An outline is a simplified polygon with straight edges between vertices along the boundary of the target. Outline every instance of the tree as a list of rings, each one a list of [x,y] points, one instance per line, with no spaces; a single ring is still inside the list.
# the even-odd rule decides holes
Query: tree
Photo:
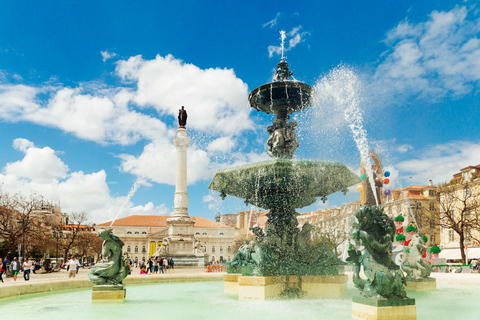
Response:
[[[0,189],[0,241],[2,241],[2,247],[8,252],[15,252],[18,244],[22,244],[22,250],[24,250],[26,238],[27,239],[32,236],[35,236],[35,231],[41,227],[39,221],[32,217],[32,213],[40,209],[44,202],[43,197],[34,192],[28,196],[19,193],[11,195]]]
[[[80,253],[81,257],[88,257],[93,253],[97,254],[97,260],[101,254],[103,240],[95,233],[87,231],[85,231],[78,234],[74,246],[75,250]]]
[[[335,255],[339,256],[338,255],[337,248],[343,243],[350,240],[350,232],[349,227],[345,220],[343,216],[336,216],[323,221],[323,223],[314,225],[313,234],[313,241],[318,243],[319,242],[325,242],[329,249],[334,251]]]
[[[453,230],[458,237],[462,260],[466,263],[465,245],[471,240],[479,241],[480,236],[480,184],[467,180],[462,180],[457,182],[446,183],[440,186],[437,191],[437,195],[439,203],[439,210],[429,210],[430,219],[430,223],[437,224],[442,228],[449,230]]]
[[[70,250],[73,248],[78,237],[82,232],[86,232],[82,225],[85,226],[87,219],[85,211],[80,213],[72,213],[67,215],[67,219],[68,223],[64,232],[63,237],[59,245],[64,252],[64,261],[67,261],[67,257]]]

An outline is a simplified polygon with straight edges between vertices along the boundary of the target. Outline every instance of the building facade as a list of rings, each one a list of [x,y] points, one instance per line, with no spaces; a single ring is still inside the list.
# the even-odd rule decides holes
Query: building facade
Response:
[[[111,221],[97,225],[97,233],[105,229],[112,228],[114,234],[120,238],[124,243],[124,251],[129,253],[130,257],[139,261],[144,261],[153,256],[164,240],[168,235],[167,219],[170,216],[150,216],[135,215],[116,220],[110,228]],[[231,261],[236,253],[233,252],[234,244],[235,228],[200,217],[191,217],[196,220],[193,229],[195,238],[203,245],[208,256],[209,261]]]

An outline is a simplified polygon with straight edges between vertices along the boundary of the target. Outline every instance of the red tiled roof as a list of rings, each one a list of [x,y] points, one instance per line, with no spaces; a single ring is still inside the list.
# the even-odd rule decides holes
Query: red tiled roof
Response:
[[[113,226],[137,226],[160,227],[167,227],[166,222],[167,218],[171,218],[171,216],[163,216],[141,215],[133,215],[124,218],[118,219],[113,223]],[[195,219],[194,227],[215,228],[229,228],[229,226],[201,217],[190,217]],[[111,221],[104,223],[97,225],[99,226],[110,226]]]

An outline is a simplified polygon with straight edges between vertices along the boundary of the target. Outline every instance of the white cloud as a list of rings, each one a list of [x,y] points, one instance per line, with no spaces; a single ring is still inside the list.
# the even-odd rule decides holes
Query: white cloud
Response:
[[[187,64],[170,55],[163,57],[157,55],[154,60],[145,60],[138,56],[117,62],[117,74],[125,81],[131,82],[137,85],[133,101],[138,105],[144,107],[153,107],[162,114],[170,115],[176,117],[181,106],[185,106],[188,113],[187,127],[214,135],[223,134],[232,135],[253,127],[253,122],[249,119],[250,109],[248,102],[248,86],[236,76],[233,70],[214,68],[203,70],[191,64]]]
[[[134,207],[132,202],[128,201],[126,196],[115,197],[110,195],[110,191],[107,182],[107,176],[104,170],[91,173],[85,173],[81,171],[69,172],[68,166],[57,156],[55,151],[48,147],[39,148],[26,139],[17,139],[13,142],[15,148],[25,153],[24,159],[5,165],[0,176],[0,182],[3,188],[10,193],[21,192],[28,195],[35,190],[46,199],[61,203],[62,212],[88,212],[90,222],[102,223],[113,219],[125,202],[127,202],[119,217],[123,217],[132,214],[165,214],[169,212],[165,204],[154,206],[148,203],[144,206],[138,205]]]
[[[406,20],[401,22],[393,29],[388,32],[384,43],[390,48],[385,54],[375,73],[373,87],[381,94],[393,94],[437,99],[447,94],[458,95],[469,93],[477,85],[480,78],[480,40],[478,36],[480,29],[480,20],[474,20],[468,16],[469,9],[458,6],[449,11],[433,11],[426,22],[413,24]]]
[[[212,141],[207,147],[208,152],[213,152],[220,151],[224,153],[230,152],[233,148],[235,145],[235,141],[230,137],[222,137]]]
[[[266,23],[262,25],[262,29],[263,28],[267,27],[272,28],[276,26],[278,22],[278,20],[281,14],[279,13],[281,12],[278,12],[274,19],[273,19]]]
[[[65,178],[68,168],[55,154],[54,150],[48,147],[40,148],[35,147],[32,142],[25,139],[17,139],[13,141],[15,149],[19,150],[25,153],[25,157],[19,161],[7,164],[3,170],[6,175],[13,175],[19,178],[25,178],[37,183],[49,183]]]
[[[302,26],[298,26],[296,27],[295,27],[287,33],[288,44],[289,45],[284,48],[284,52],[287,52],[291,50],[295,47],[300,43],[305,42],[307,37],[311,34],[307,31],[301,31],[303,27]],[[268,49],[269,57],[271,58],[274,54],[277,55],[281,55],[282,51],[281,46],[269,46]]]
[[[171,211],[167,208],[165,204],[163,204],[159,206],[155,206],[152,202],[149,202],[143,206],[140,205],[138,206],[133,207],[129,210],[131,214],[138,215],[173,215],[173,211]]]
[[[401,153],[405,153],[408,152],[408,151],[413,149],[413,146],[412,146],[408,144],[404,144],[402,145],[398,147],[397,146],[397,151]]]
[[[213,196],[211,194],[204,196],[202,199],[203,202],[211,202],[215,200]]]
[[[462,168],[472,165],[476,165],[480,164],[480,143],[467,142],[463,141],[454,142],[433,146],[424,152],[423,156],[417,159],[403,161],[397,164],[396,166],[403,177],[411,177],[409,184],[418,184],[425,185],[430,179],[434,179],[435,184],[449,181],[453,178],[453,174],[457,173]]]
[[[103,62],[106,62],[106,60],[113,58],[116,56],[117,56],[117,54],[113,52],[103,51],[101,51],[101,54]]]

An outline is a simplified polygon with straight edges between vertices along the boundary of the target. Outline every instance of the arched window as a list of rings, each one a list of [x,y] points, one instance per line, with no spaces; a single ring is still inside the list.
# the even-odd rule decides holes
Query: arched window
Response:
[[[220,236],[223,236],[225,234],[223,233],[219,233]]]
[[[145,253],[146,251],[146,246],[143,246],[142,249],[142,253]]]
[[[215,253],[215,246],[212,246],[212,253]]]
[[[220,253],[223,253],[223,246],[220,246]]]
[[[130,231],[128,231],[127,234],[132,234],[132,232]]]
[[[139,234],[138,230],[136,233],[135,231],[135,234]]]
[[[198,232],[196,232],[195,235],[200,235],[200,233]]]
[[[203,235],[207,235],[207,233],[205,232],[203,233],[201,234]]]
[[[229,253],[231,253],[231,246],[228,246],[227,251]]]
[[[135,253],[138,253],[138,246],[135,246]]]
[[[142,234],[146,234],[148,233],[144,231],[143,233],[142,231]]]
[[[131,248],[129,245],[127,248],[127,252],[130,253],[131,252]]]

